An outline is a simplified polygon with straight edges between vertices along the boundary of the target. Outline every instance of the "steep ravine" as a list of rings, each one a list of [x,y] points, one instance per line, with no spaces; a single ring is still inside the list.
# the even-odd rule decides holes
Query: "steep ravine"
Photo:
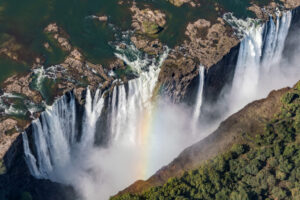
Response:
[[[247,106],[241,111],[234,115],[224,122],[221,125],[218,130],[204,140],[186,150],[170,164],[160,170],[154,175],[146,181],[138,181],[120,193],[120,194],[128,192],[138,193],[145,190],[150,187],[160,185],[166,182],[170,177],[180,175],[184,170],[193,168],[203,161],[204,161],[218,154],[216,152],[221,152],[230,146],[233,142],[235,136],[230,137],[224,136],[223,140],[218,134],[223,131],[235,134],[241,134],[237,132],[244,129],[240,128],[244,126],[249,129],[258,128],[260,127],[259,123],[256,118],[256,114],[260,113],[262,108],[266,115],[264,119],[270,119],[278,110],[280,103],[280,95],[284,93],[287,89],[284,89],[279,91],[271,93],[268,98],[260,101],[257,101]],[[202,109],[204,113],[202,116],[208,115],[213,119],[220,116],[220,113],[213,113],[219,110],[211,110],[211,106],[220,98],[218,98],[227,87],[230,89],[233,78],[239,49],[239,45],[232,49],[230,53],[221,60],[219,64],[228,64],[228,69],[222,65],[217,64],[211,67],[206,74],[205,78],[204,93],[204,103]],[[291,29],[288,34],[286,42],[283,51],[283,55],[287,54],[287,51],[291,48],[292,42],[289,42],[293,39],[299,28],[299,7],[293,11],[293,19],[291,23]],[[243,125],[240,127],[234,127],[234,123],[238,121]],[[218,138],[213,136],[218,135]],[[234,128],[233,129],[229,131],[230,128]],[[220,145],[216,145],[217,142]]]
[[[286,88],[276,91],[271,92],[269,96],[265,99],[253,102],[245,107],[244,109],[225,120],[214,133],[202,141],[195,144],[188,148],[176,159],[168,166],[164,168],[159,172],[161,180],[167,177],[169,173],[174,173],[173,176],[178,176],[170,179],[161,187],[154,187],[147,191],[140,194],[129,194],[111,199],[119,199],[123,200],[132,199],[215,199],[219,200],[226,199],[299,199],[299,171],[300,167],[299,158],[300,149],[299,142],[300,92],[300,81],[292,88]],[[184,174],[182,169],[187,170]]]
[[[290,90],[290,88],[285,88],[280,90],[271,92],[267,98],[251,103],[244,108],[221,123],[217,130],[206,138],[186,149],[173,161],[168,165],[164,167],[146,181],[138,181],[118,194],[119,195],[127,193],[138,193],[145,191],[151,187],[164,184],[171,177],[181,176],[186,171],[197,167],[204,162],[218,155],[218,154],[227,150],[235,143],[240,142],[244,133],[250,133],[254,136],[262,131],[264,127],[264,123],[272,119],[274,115],[280,111],[281,104],[281,96]]]

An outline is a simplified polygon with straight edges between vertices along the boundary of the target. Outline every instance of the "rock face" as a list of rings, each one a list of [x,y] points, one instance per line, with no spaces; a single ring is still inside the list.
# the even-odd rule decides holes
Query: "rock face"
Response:
[[[15,131],[9,135],[5,135],[7,134],[6,131],[15,129],[15,128],[17,125],[17,121],[13,119],[6,119],[0,122],[0,139],[1,137],[0,146],[0,158],[4,158],[3,157],[16,138],[18,134],[17,131]]]
[[[218,129],[206,138],[186,149],[173,161],[168,165],[164,167],[146,181],[138,181],[118,194],[131,193],[139,193],[146,190],[151,187],[164,184],[169,178],[182,175],[184,171],[196,168],[205,161],[210,159],[230,148],[233,144],[245,139],[245,133],[250,133],[254,136],[262,132],[264,128],[264,123],[272,119],[274,115],[280,112],[280,108],[282,104],[281,100],[281,96],[290,90],[290,88],[287,88],[271,92],[267,98],[248,104],[245,108],[230,117],[223,122],[221,124]]]
[[[193,57],[198,58],[199,62],[203,65],[209,68],[210,67],[220,61],[224,55],[228,54],[231,48],[237,45],[240,41],[234,35],[232,30],[229,26],[225,24],[224,20],[222,18],[218,18],[217,23],[213,24],[205,19],[199,19],[193,23],[189,23],[186,30],[186,34],[189,39],[184,42],[184,46],[189,50],[188,53]]]
[[[237,61],[239,52],[240,45],[237,45],[231,49],[229,53],[224,56],[220,61],[209,68],[205,76],[205,82],[204,93],[203,98],[204,96],[203,103],[205,105],[210,104],[214,104],[219,98],[219,96],[221,93],[225,85],[229,86],[230,87],[232,83],[235,71]]]
[[[300,6],[300,0],[280,0],[284,5],[285,8],[292,9],[297,7]]]
[[[191,82],[198,74],[199,64],[194,60],[190,57],[183,54],[175,49],[175,51],[171,52],[168,58],[164,63],[161,69],[158,80],[160,89],[163,95],[168,95],[175,102],[180,102],[185,95],[186,95],[187,89]]]
[[[186,34],[189,38],[183,42],[182,46],[178,46],[172,51],[162,67],[159,78],[159,83],[161,84],[163,95],[170,96],[174,102],[180,102],[186,98],[187,90],[189,85],[198,75],[198,69],[200,65],[210,68],[218,63],[224,63],[223,59],[227,59],[223,57],[228,54],[233,47],[238,45],[239,41],[235,35],[231,27],[225,24],[224,20],[218,17],[218,22],[214,24],[204,19],[200,19],[187,25]],[[230,65],[225,67],[230,67],[232,63]]]
[[[173,74],[177,74],[180,70],[175,67],[170,67],[170,62],[174,66],[178,66],[183,63],[180,56],[178,57],[171,55],[183,55],[189,59],[193,59],[197,66],[202,65],[206,67],[208,72],[208,78],[205,85],[209,83],[208,87],[210,92],[205,88],[205,99],[208,101],[216,99],[222,90],[226,83],[230,83],[233,75],[238,53],[230,50],[235,49],[239,46],[240,41],[236,36],[232,27],[225,23],[223,19],[219,17],[214,21],[209,21],[205,19],[199,19],[193,22],[188,23],[185,33],[187,38],[172,51],[167,59],[162,67],[160,75],[159,83],[161,87],[162,95],[171,96],[174,102],[180,102],[187,98],[183,95],[190,93],[189,91],[175,90],[178,89],[189,90],[188,84],[193,82],[196,77],[197,71],[194,70],[195,74],[183,73],[180,79],[184,79],[184,83],[171,78]],[[278,3],[271,2],[265,6],[259,6],[253,3],[248,9],[254,12],[261,20],[265,21],[269,19],[269,13],[276,15],[275,14],[276,9],[274,8],[280,7]],[[292,1],[287,4],[287,1],[283,1],[287,8],[294,8],[300,5],[300,0]],[[187,68],[185,71],[191,71],[189,66],[183,66]]]
[[[8,93],[16,93],[25,95],[30,98],[35,102],[37,103],[42,101],[42,98],[39,92],[35,91],[30,88],[30,84],[32,80],[32,73],[30,73],[24,76],[18,76],[16,75],[9,78],[5,81],[3,85],[4,85],[3,91],[7,92]]]

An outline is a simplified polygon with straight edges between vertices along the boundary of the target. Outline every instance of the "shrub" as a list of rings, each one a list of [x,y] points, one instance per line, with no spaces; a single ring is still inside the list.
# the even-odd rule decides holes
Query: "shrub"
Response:
[[[271,193],[274,198],[279,200],[284,199],[288,196],[287,195],[286,191],[279,187],[274,187],[271,192]]]
[[[289,92],[283,96],[282,99],[281,99],[284,104],[288,104],[292,103],[295,99],[299,98],[299,95],[295,93],[291,92]]]
[[[285,180],[287,176],[286,173],[283,172],[279,170],[277,170],[276,173],[276,178],[280,180]]]

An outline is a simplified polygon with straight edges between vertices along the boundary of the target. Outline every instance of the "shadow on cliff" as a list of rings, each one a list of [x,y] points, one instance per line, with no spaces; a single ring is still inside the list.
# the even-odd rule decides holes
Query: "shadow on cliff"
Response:
[[[24,153],[22,141],[22,136],[21,133],[13,143],[7,152],[4,157],[4,164],[6,168],[6,173],[0,176],[0,200],[55,200],[74,200],[77,198],[74,191],[71,187],[61,185],[61,184],[51,182],[47,180],[40,180],[35,178],[31,176],[28,168],[24,158]]]

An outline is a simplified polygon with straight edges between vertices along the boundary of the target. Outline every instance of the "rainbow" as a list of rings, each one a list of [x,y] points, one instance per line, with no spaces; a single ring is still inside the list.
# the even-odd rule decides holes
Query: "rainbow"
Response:
[[[150,176],[152,172],[150,171],[152,146],[153,142],[152,134],[154,130],[156,122],[156,117],[158,109],[158,107],[157,98],[153,98],[150,101],[151,105],[150,108],[144,110],[140,123],[139,128],[140,132],[139,139],[141,147],[141,158],[138,165],[137,170],[137,177],[141,178],[142,179],[146,179]],[[157,96],[155,91],[153,97]]]

